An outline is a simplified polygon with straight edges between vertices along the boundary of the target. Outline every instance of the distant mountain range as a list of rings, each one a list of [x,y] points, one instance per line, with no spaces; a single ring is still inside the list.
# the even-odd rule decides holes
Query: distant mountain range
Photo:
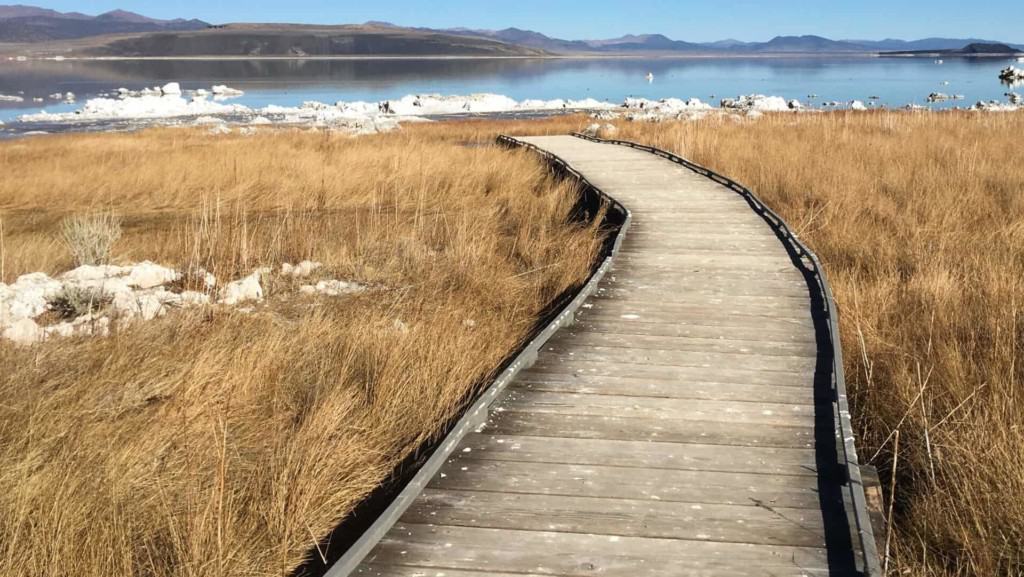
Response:
[[[1002,43],[971,43],[960,48],[955,48],[935,50],[934,49],[894,51],[881,53],[885,55],[900,56],[934,55],[955,56],[998,55],[1013,55],[1019,53],[1021,50]]]
[[[709,42],[689,42],[672,39],[660,34],[628,35],[617,38],[598,40],[567,40],[549,37],[537,32],[515,28],[508,28],[501,30],[474,30],[462,28],[441,30],[447,33],[484,37],[558,53],[622,53],[641,52],[664,53],[715,53],[738,54],[803,53],[871,53],[889,51],[907,51],[924,50],[931,51],[960,49],[970,44],[1007,44],[996,41],[973,38],[928,38],[910,41],[897,39],[873,40],[834,40],[814,35],[790,36],[777,36],[766,42],[747,42],[731,39]],[[378,26],[395,26],[385,22],[373,22]],[[1016,50],[1024,50],[1024,45],[1009,45]]]
[[[58,54],[92,56],[278,56],[289,57],[316,56],[435,55],[510,56],[585,55],[725,55],[842,54],[898,53],[903,55],[950,50],[949,55],[974,56],[991,54],[980,49],[970,50],[964,47],[1002,46],[1011,51],[1024,51],[1024,46],[974,38],[928,38],[917,40],[835,40],[816,35],[778,36],[766,42],[748,42],[732,39],[704,43],[676,40],[661,34],[627,35],[612,39],[572,40],[551,37],[535,31],[513,28],[498,30],[409,28],[386,22],[370,22],[360,25],[327,26],[299,24],[232,24],[215,26],[197,19],[159,20],[119,9],[95,16],[22,5],[0,5],[0,39],[9,49],[35,55]]]
[[[39,42],[74,39],[111,34],[193,30],[206,29],[210,24],[196,19],[161,20],[150,18],[128,11],[116,10],[95,16],[74,12],[65,13],[39,7],[20,5],[0,5],[0,42]]]

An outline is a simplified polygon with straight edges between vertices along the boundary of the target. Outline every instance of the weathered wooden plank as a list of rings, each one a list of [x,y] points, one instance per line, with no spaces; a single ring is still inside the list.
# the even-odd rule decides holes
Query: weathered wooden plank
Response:
[[[748,368],[732,366],[719,366],[715,367],[592,362],[569,358],[565,359],[551,355],[541,354],[534,366],[530,368],[530,372],[565,374],[587,376],[638,377],[671,380],[687,379],[699,383],[721,383],[756,384],[778,386],[810,386],[811,375],[798,371],[766,371],[756,368]]]
[[[580,497],[427,489],[402,518],[405,523],[625,536],[823,548],[825,544],[822,512],[816,509],[681,503],[645,500]]]
[[[659,287],[648,285],[634,286],[630,287],[610,285],[594,293],[599,298],[641,304],[664,303],[674,301],[687,304],[701,304],[706,306],[719,305],[753,307],[761,307],[772,310],[791,310],[795,314],[811,311],[811,300],[805,291],[778,291],[782,294],[737,294],[728,289],[716,287],[707,287],[703,290],[688,291],[672,286]]]
[[[690,443],[745,447],[810,448],[815,446],[814,428],[808,427],[765,425],[753,426],[738,426],[718,421],[673,420],[667,419],[654,420],[633,418],[580,415],[559,415],[539,413],[522,413],[505,410],[492,416],[484,431],[494,434],[574,438]]]
[[[544,577],[543,574],[518,572],[514,573],[497,572],[489,570],[469,570],[431,567],[405,566],[395,564],[373,563],[367,563],[359,567],[353,574],[360,577]]]
[[[744,353],[676,351],[612,347],[594,347],[578,345],[567,349],[552,345],[546,346],[543,353],[547,362],[553,358],[558,361],[572,360],[590,362],[597,364],[623,364],[702,367],[712,371],[723,366],[743,366],[763,371],[778,371],[802,374],[812,374],[816,369],[817,359],[812,358],[757,355],[750,353]]]
[[[756,323],[760,319],[782,319],[794,323],[801,323],[805,326],[813,326],[813,319],[822,313],[794,306],[764,307],[736,305],[725,303],[705,304],[690,302],[637,302],[633,300],[621,300],[605,298],[598,295],[591,298],[589,302],[591,306],[585,309],[582,314],[588,311],[611,313],[622,315],[633,315],[622,317],[627,320],[640,320],[632,317],[645,315],[653,319],[670,322],[677,319],[710,321],[738,317],[751,317],[751,322]]]
[[[709,284],[727,281],[746,283],[756,283],[764,280],[802,282],[807,286],[807,280],[803,274],[796,269],[772,272],[758,271],[750,271],[739,269],[710,269],[695,267],[683,267],[671,265],[658,265],[652,264],[644,265],[615,261],[610,269],[613,278],[622,275],[641,280],[694,280],[698,278],[706,279]]]
[[[816,336],[812,331],[795,330],[790,326],[773,327],[765,326],[757,328],[747,326],[742,323],[712,325],[700,324],[700,318],[688,323],[665,323],[645,322],[638,320],[627,322],[616,316],[607,320],[602,319],[593,314],[577,317],[572,329],[580,332],[585,331],[592,333],[608,333],[620,335],[655,336],[685,338],[718,339],[734,341],[762,343],[816,343]]]
[[[593,319],[619,323],[626,327],[636,324],[651,324],[695,326],[745,328],[756,331],[764,329],[774,329],[798,331],[803,335],[813,334],[814,329],[814,317],[770,316],[737,313],[729,315],[720,314],[704,316],[693,314],[660,315],[643,318],[636,314],[622,312],[623,306],[619,305],[613,309],[613,302],[599,302],[591,301],[577,311],[577,319],[584,320]]]
[[[822,549],[771,545],[757,545],[534,531],[518,531],[402,523],[379,547],[378,557],[393,559],[414,566],[521,573],[535,573],[568,577],[635,577],[639,574],[655,577],[675,577],[692,574],[707,577],[731,576],[794,577],[819,574],[829,566],[827,556]]]
[[[683,381],[659,380],[625,377],[588,377],[584,375],[539,373],[530,373],[522,376],[512,387],[528,390],[586,394],[613,395],[625,395],[672,399],[691,399],[761,403],[801,404],[810,405],[815,403],[813,390],[807,386],[772,386],[723,383],[706,384]]]
[[[496,402],[498,406],[511,411],[567,415],[609,416],[648,419],[694,420],[705,422],[720,421],[738,426],[751,425],[814,426],[815,406],[803,404],[752,403],[746,402],[596,394],[585,394],[532,390],[517,387],[507,390]]]
[[[813,326],[813,320],[823,313],[793,302],[780,301],[774,305],[765,304],[757,305],[742,302],[746,297],[738,297],[734,298],[703,295],[692,295],[677,302],[668,302],[654,298],[644,299],[634,297],[625,299],[597,294],[590,298],[591,308],[583,310],[592,310],[614,312],[627,315],[632,311],[658,315],[667,320],[678,318],[684,319],[721,318],[735,316],[748,316],[764,318],[783,318]]]
[[[575,326],[563,331],[550,341],[553,346],[564,345],[621,347],[666,350],[677,350],[711,352],[722,352],[776,356],[817,357],[817,345],[813,342],[767,342],[755,340],[681,336],[663,336],[639,335],[609,330],[599,332],[590,330],[581,326]]]
[[[741,269],[749,273],[772,272],[785,272],[793,270],[793,264],[787,259],[781,258],[765,258],[756,256],[695,254],[685,255],[636,255],[622,254],[618,260],[622,263],[629,265],[644,266],[659,266],[679,270],[728,270]]]
[[[817,489],[817,480],[809,477],[768,475],[763,474],[689,470],[647,469],[598,465],[581,465],[519,462],[499,462],[474,459],[470,456],[461,455],[442,467],[442,474],[432,480],[429,487],[438,489],[486,491],[509,493],[581,496],[614,499],[633,499],[669,502],[710,503],[755,506],[786,507],[819,510],[821,505]]]
[[[486,460],[592,465],[613,464],[620,467],[654,468],[735,472],[759,471],[765,474],[807,476],[815,477],[817,473],[816,455],[813,449],[801,449],[758,447],[739,447],[714,445],[615,440],[474,433],[466,437],[465,444],[475,459]]]

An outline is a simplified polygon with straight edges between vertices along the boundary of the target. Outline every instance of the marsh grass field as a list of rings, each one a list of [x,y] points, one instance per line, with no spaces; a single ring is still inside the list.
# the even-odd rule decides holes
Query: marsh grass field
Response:
[[[190,130],[160,130],[131,135],[65,136],[0,143],[3,282],[29,271],[59,272],[73,265],[55,235],[67,213],[110,209],[124,218],[115,260],[148,259],[188,269],[202,266],[227,279],[262,265],[315,257],[331,274],[376,287],[364,294],[316,303],[283,299],[288,287],[270,285],[266,302],[250,314],[217,310],[185,311],[99,339],[49,342],[29,349],[0,344],[0,570],[6,575],[285,575],[400,459],[427,437],[521,340],[544,305],[584,277],[599,248],[600,232],[568,221],[573,192],[532,156],[489,146],[497,134],[565,133],[588,126],[590,118],[573,116],[541,121],[462,121],[406,126],[399,133],[359,138],[292,132],[216,137]],[[1024,575],[1024,441],[1020,314],[1024,296],[1024,165],[1020,164],[1024,114],[870,112],[768,115],[753,121],[714,116],[694,122],[618,123],[618,137],[664,147],[745,183],[781,214],[822,259],[838,299],[846,370],[862,459],[878,468],[891,503],[888,574],[924,576]]]
[[[861,459],[877,467],[889,494],[895,495],[887,566],[893,575],[1024,575],[1024,410],[1022,309],[1024,298],[1024,166],[1021,162],[1024,114],[1004,114],[879,112],[767,117],[751,123],[713,121],[664,125],[623,124],[617,137],[639,141],[675,152],[746,184],[786,219],[823,261],[840,309],[841,337]]]
[[[460,407],[470,389],[486,380],[531,330],[543,308],[586,277],[600,245],[600,232],[571,219],[576,197],[572,187],[554,180],[537,157],[494,148],[471,148],[443,140],[437,131],[411,131],[367,138],[301,133],[219,138],[197,131],[165,130],[129,135],[70,136],[3,143],[0,148],[4,281],[34,270],[56,274],[75,265],[60,240],[62,219],[69,214],[116,213],[124,231],[113,247],[113,262],[157,261],[184,271],[206,268],[225,280],[246,275],[254,268],[309,258],[324,262],[320,274],[359,282],[370,289],[343,298],[296,295],[291,279],[270,275],[264,302],[248,313],[225,307],[173,311],[162,318],[116,330],[109,338],[55,339],[29,348],[0,343],[0,573],[4,575],[287,575],[348,512]]]

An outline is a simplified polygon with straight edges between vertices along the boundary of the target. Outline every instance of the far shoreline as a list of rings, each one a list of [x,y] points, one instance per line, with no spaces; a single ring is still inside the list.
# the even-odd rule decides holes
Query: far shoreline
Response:
[[[235,56],[231,55],[177,56],[62,56],[58,55],[36,56],[17,55],[0,53],[0,57],[9,62],[113,61],[380,61],[403,60],[434,60],[438,61],[453,60],[690,60],[715,59],[728,60],[751,59],[828,59],[843,58],[864,59],[877,58],[881,55],[877,53],[782,53],[760,54],[613,54],[521,55],[507,56],[473,55],[331,55],[301,56],[284,55],[276,56]]]

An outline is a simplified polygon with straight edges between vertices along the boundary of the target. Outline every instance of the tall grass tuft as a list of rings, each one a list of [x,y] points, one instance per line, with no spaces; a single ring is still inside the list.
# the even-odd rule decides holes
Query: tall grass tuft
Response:
[[[121,218],[110,212],[101,212],[85,215],[76,215],[65,217],[61,224],[61,237],[65,245],[71,253],[76,265],[95,265],[109,263],[114,244],[121,236]]]

